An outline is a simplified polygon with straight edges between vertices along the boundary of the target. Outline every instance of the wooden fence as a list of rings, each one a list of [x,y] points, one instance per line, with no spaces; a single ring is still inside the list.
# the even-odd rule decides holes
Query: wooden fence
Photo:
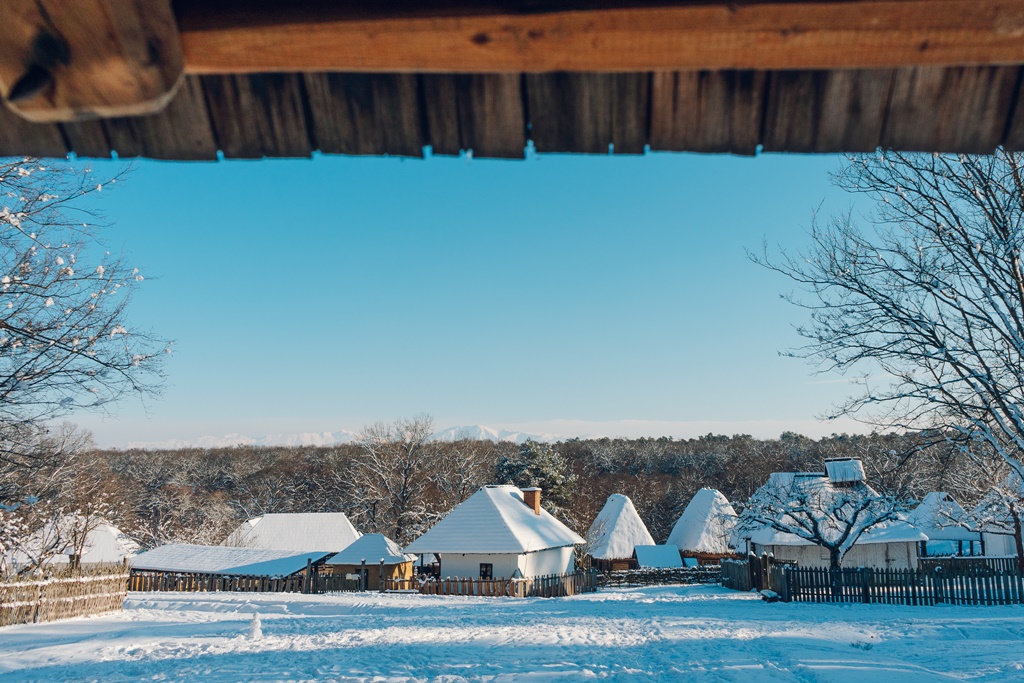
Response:
[[[349,579],[342,575],[320,575],[314,572],[307,578],[305,572],[287,577],[247,576],[193,573],[160,572],[137,570],[132,570],[128,585],[131,591],[180,591],[203,592],[221,591],[230,592],[261,592],[317,594],[331,592],[360,591],[360,581],[353,579]]]
[[[694,567],[650,569],[641,569],[603,573],[599,573],[597,577],[597,587],[601,588],[610,587],[626,587],[660,585],[679,585],[717,583],[722,580],[723,572],[718,564]]]
[[[723,587],[734,590],[748,592],[754,588],[751,577],[751,574],[748,562],[736,560],[723,560],[721,563],[721,582]]]
[[[999,571],[983,567],[973,570],[956,573],[944,571],[941,566],[931,570],[888,570],[865,568],[832,570],[825,568],[804,568],[777,566],[770,569],[771,582],[782,601],[875,603],[920,606],[943,604],[958,605],[993,605],[1024,604],[1024,573],[1017,571]]]
[[[129,568],[123,565],[99,565],[56,575],[34,579],[11,578],[0,582],[0,626],[51,621],[74,617],[98,614],[122,609],[127,592]]]
[[[940,566],[946,574],[954,573],[966,573],[978,571],[1011,572],[1018,570],[1018,561],[1016,557],[934,557],[932,558],[920,558],[919,563],[919,569],[926,571],[933,571]]]
[[[426,579],[386,579],[384,585],[386,591],[412,591],[427,595],[451,595],[497,597],[563,597],[596,591],[597,585],[597,572],[593,570],[589,572],[514,579],[447,578],[436,580]]]

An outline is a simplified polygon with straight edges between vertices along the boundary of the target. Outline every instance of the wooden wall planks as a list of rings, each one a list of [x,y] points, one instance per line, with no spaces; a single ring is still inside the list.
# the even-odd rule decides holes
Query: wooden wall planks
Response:
[[[317,150],[329,154],[421,156],[427,144],[440,156],[472,150],[475,157],[522,158],[529,139],[539,153],[567,152],[607,154],[612,144],[616,153],[642,153],[648,144],[652,150],[752,154],[758,150],[818,153],[871,151],[880,146],[911,151],[989,152],[1001,145],[1024,150],[1024,67],[926,67],[868,70],[757,71],[753,70],[634,73],[466,74],[269,74],[188,77],[169,107],[159,114],[61,124],[31,124],[0,107],[0,155],[64,156],[69,150],[86,157],[143,157],[190,160],[226,158],[305,157]]]

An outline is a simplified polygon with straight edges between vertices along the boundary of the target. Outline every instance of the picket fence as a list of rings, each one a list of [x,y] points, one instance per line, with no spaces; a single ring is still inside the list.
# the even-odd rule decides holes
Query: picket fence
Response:
[[[582,572],[516,579],[487,579],[460,577],[439,579],[385,579],[384,589],[388,591],[417,592],[426,595],[480,596],[487,597],[562,597],[597,591],[597,573],[595,569],[588,572]]]
[[[750,568],[747,561],[731,560],[722,560],[720,567],[721,583],[724,588],[740,591],[747,592],[755,588],[752,581]]]
[[[640,569],[599,573],[597,577],[597,587],[601,588],[612,587],[630,587],[660,585],[680,585],[718,583],[723,577],[722,568],[718,565],[703,565],[696,567],[645,569]]]
[[[46,577],[34,578],[11,578],[0,581],[0,626],[44,622],[121,610],[126,597],[129,568],[123,565],[95,565],[90,567]]]
[[[863,568],[833,570],[825,568],[806,568],[775,566],[769,570],[768,588],[776,593],[783,602],[871,603],[915,606],[946,605],[997,605],[1024,604],[1024,572],[993,570],[983,567],[973,571],[945,572],[941,566],[931,570],[890,570]]]
[[[305,572],[287,577],[250,576],[132,570],[128,583],[129,589],[133,591],[250,592],[294,593],[317,594],[331,592],[351,592],[360,590],[360,582],[355,579],[349,579],[342,575],[320,575],[314,572],[307,577]]]

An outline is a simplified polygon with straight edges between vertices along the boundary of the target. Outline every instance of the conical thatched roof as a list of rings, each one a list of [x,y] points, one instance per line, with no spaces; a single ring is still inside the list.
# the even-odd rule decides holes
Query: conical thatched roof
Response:
[[[729,538],[736,523],[737,516],[734,509],[724,495],[715,489],[704,488],[696,493],[673,528],[667,542],[678,547],[681,552],[692,552],[721,554],[730,553]]]
[[[638,514],[630,498],[620,494],[612,494],[590,528],[587,535],[590,545],[589,554],[596,559],[618,559],[631,558],[636,545],[654,545],[654,541],[646,526]]]

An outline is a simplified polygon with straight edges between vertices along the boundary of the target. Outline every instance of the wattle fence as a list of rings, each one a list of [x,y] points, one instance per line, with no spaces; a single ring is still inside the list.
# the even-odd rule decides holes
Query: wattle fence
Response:
[[[479,596],[488,597],[563,597],[592,592],[597,589],[597,571],[514,579],[447,578],[441,579],[385,579],[384,590],[391,591],[414,592],[426,595]]]
[[[638,569],[597,574],[597,588],[626,587],[637,587],[659,585],[684,585],[717,583],[722,580],[723,574],[719,565],[703,565],[696,567],[645,569]]]
[[[72,617],[92,615],[121,610],[127,594],[129,567],[122,565],[99,565],[41,578],[13,578],[0,581],[0,626],[53,621]]]

